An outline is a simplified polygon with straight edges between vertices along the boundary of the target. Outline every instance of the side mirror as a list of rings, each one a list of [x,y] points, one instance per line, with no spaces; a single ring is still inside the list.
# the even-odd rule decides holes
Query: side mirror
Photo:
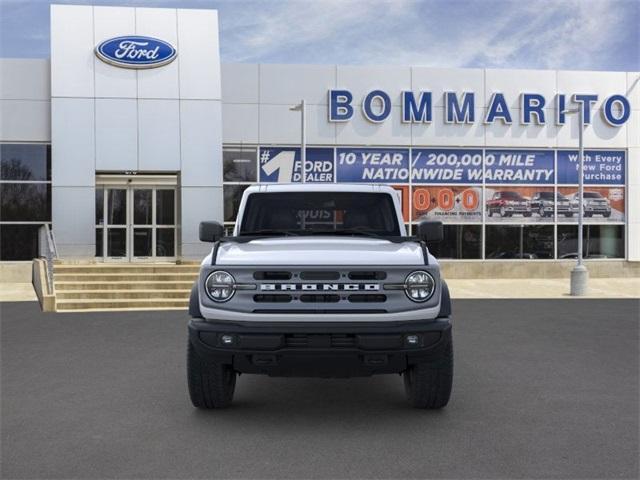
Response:
[[[429,220],[418,223],[416,231],[417,237],[421,240],[425,242],[433,243],[442,241],[444,236],[443,225],[441,221],[427,221]]]
[[[199,238],[201,242],[206,242],[213,243],[217,241],[224,236],[224,227],[219,222],[211,221],[206,222],[201,222],[199,226]]]

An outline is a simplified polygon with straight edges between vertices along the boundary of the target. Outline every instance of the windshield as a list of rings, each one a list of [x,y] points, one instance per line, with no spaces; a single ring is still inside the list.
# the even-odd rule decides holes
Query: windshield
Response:
[[[504,191],[506,192],[501,192],[501,198],[505,199],[514,200],[524,200],[524,199],[519,193],[511,191]]]
[[[400,231],[392,196],[386,193],[340,192],[276,192],[254,193],[248,196],[242,219],[239,235],[279,234],[308,235],[321,234],[336,235],[346,234],[380,236],[400,236]]]
[[[583,198],[604,198],[597,192],[584,192],[583,196],[585,197]]]
[[[538,194],[540,199],[547,200],[553,200],[554,196],[553,192],[541,192]]]

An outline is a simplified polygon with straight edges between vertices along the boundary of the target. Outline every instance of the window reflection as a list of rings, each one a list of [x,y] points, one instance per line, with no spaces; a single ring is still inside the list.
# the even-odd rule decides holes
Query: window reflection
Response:
[[[172,189],[158,189],[156,192],[156,225],[175,225],[175,216],[174,212],[175,208],[175,201],[174,203],[175,191]]]
[[[51,151],[49,145],[11,144],[0,144],[0,179],[5,180],[28,181],[47,181],[51,179]]]
[[[51,220],[51,189],[50,184],[42,183],[2,183],[0,186],[0,219],[3,221],[40,221],[47,222]]]
[[[624,225],[583,225],[583,258],[590,259],[619,258],[624,258]],[[574,259],[578,258],[578,226],[560,225],[559,224],[557,234],[558,259]]]
[[[482,255],[481,247],[482,235],[482,229],[481,225],[444,225],[444,237],[442,242],[434,244],[429,244],[429,249],[432,254],[438,258],[449,259],[479,259]]]
[[[548,259],[553,258],[553,249],[554,245],[553,236],[554,227],[551,225],[540,226],[524,225],[505,226],[499,225],[486,225],[486,237],[485,254],[487,259]]]
[[[31,260],[38,256],[38,231],[41,225],[26,225],[2,224],[0,227],[0,260],[23,261]]]
[[[257,148],[225,148],[223,151],[223,177],[224,181],[237,182],[255,182],[257,178],[256,171]]]
[[[238,211],[243,192],[250,186],[248,185],[226,185],[223,187],[224,203],[224,221],[235,221]]]

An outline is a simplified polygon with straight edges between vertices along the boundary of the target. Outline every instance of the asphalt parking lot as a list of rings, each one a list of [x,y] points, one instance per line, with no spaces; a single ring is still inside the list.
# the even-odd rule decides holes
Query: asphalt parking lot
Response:
[[[193,409],[188,399],[185,373],[186,315],[179,312],[149,313],[42,314],[34,302],[1,304],[1,406],[2,478],[456,478],[638,478],[639,424],[639,302],[635,300],[459,300],[454,302],[455,377],[452,400],[444,411],[419,411],[406,406],[401,378],[394,375],[351,380],[279,379],[247,375],[239,377],[234,406],[227,410],[204,412]]]

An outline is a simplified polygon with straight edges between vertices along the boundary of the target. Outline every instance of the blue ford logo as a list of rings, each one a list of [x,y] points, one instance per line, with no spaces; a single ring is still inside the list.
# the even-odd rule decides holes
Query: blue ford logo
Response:
[[[174,60],[177,55],[176,49],[170,44],[164,41],[154,38],[142,36],[123,36],[106,40],[99,44],[95,49],[96,56],[105,62],[119,67],[139,69],[160,67],[169,63]]]

